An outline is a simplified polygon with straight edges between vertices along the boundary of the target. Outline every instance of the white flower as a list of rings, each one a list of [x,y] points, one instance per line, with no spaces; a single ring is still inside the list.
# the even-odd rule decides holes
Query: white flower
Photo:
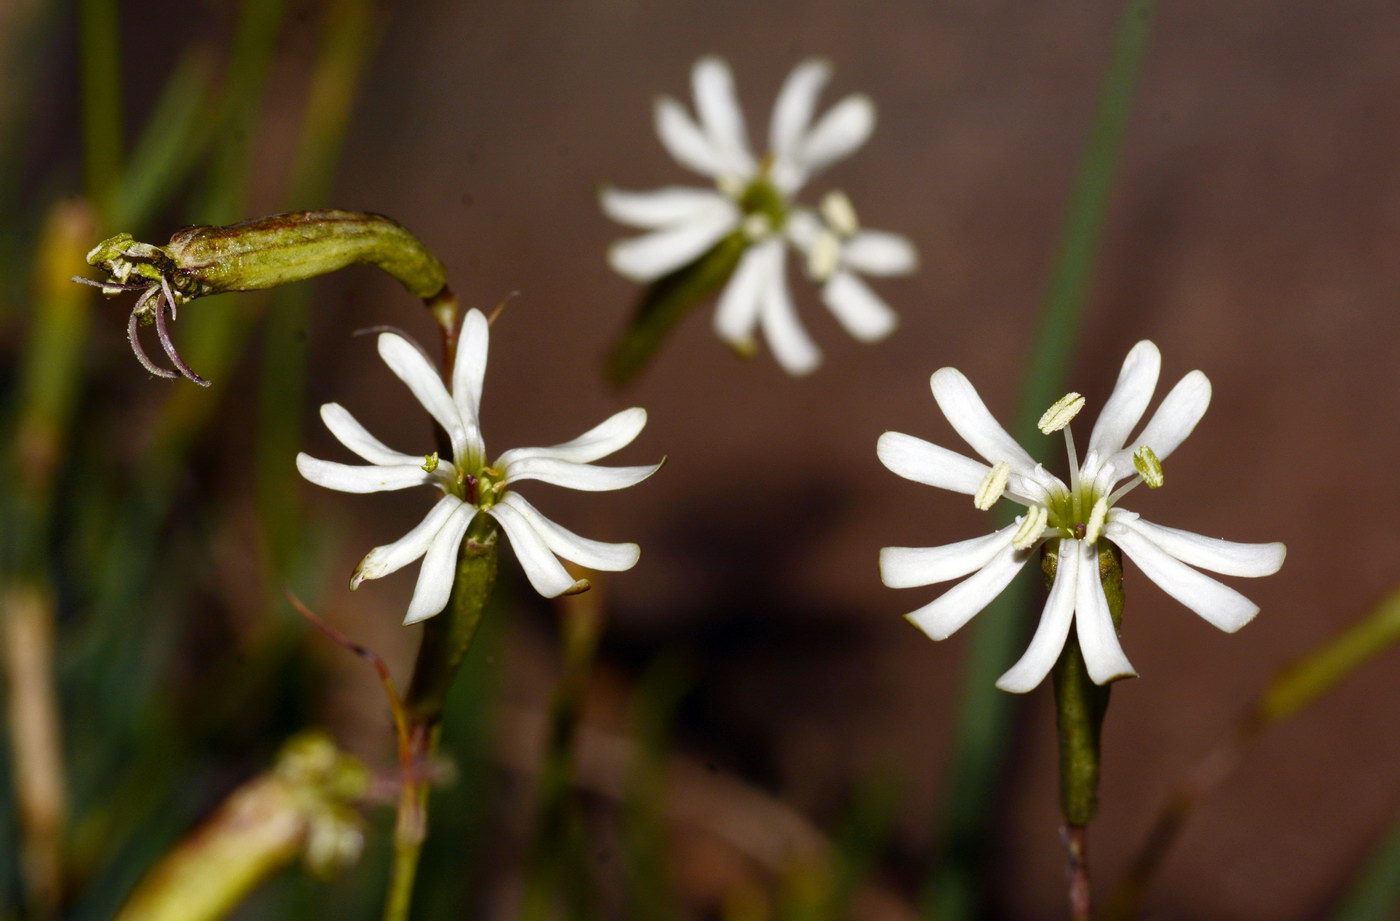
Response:
[[[1083,463],[1079,463],[1068,423],[1085,403],[1078,394],[1069,394],[1044,414],[1040,427],[1046,434],[1063,427],[1069,454],[1070,484],[1048,473],[997,424],[967,379],[954,368],[942,368],[931,377],[932,393],[947,420],[985,463],[901,433],[887,432],[878,440],[878,457],[894,473],[921,483],[974,496],[976,507],[986,509],[1002,496],[1028,508],[1013,524],[986,536],[935,548],[883,548],[880,559],[882,581],[892,588],[923,586],[970,576],[932,602],[906,616],[935,641],[948,637],[995,598],[1044,542],[1058,541],[1058,570],[1029,649],[996,683],[1003,690],[1021,693],[1035,688],[1055,665],[1073,622],[1089,675],[1098,685],[1137,674],[1121,649],[1098,572],[1098,540],[1113,542],[1160,588],[1218,628],[1233,633],[1257,615],[1258,607],[1243,595],[1191,567],[1231,576],[1258,577],[1276,573],[1285,557],[1282,543],[1246,544],[1220,540],[1147,522],[1115,504],[1138,484],[1162,485],[1161,463],[1185,440],[1205,413],[1211,386],[1202,371],[1191,371],[1168,394],[1136,439],[1128,440],[1154,394],[1161,358],[1155,344],[1142,340],[1128,354],[1115,387],[1093,429]]]
[[[728,236],[742,233],[748,245],[719,301],[713,324],[718,336],[742,352],[753,351],[756,330],[762,331],[780,364],[791,374],[807,374],[820,363],[821,353],[799,322],[786,283],[786,249],[792,243],[806,258],[810,274],[822,287],[823,300],[845,328],[862,341],[877,340],[894,330],[896,315],[856,274],[897,275],[913,271],[918,257],[910,241],[897,234],[860,230],[848,199],[839,192],[826,196],[819,215],[797,206],[793,197],[811,176],[859,148],[874,126],[874,106],[865,95],[850,95],[813,122],[816,100],[831,73],[828,63],[808,60],[793,70],[778,96],[769,129],[769,155],[759,159],[751,151],[729,68],[722,60],[707,56],[696,63],[692,76],[698,124],[676,100],[663,96],[656,104],[656,128],[665,147],[679,163],[714,180],[715,188],[669,187],[642,193],[603,189],[602,207],[613,220],[651,232],[616,243],[608,255],[615,271],[646,284],[695,261]]]
[[[413,343],[394,333],[380,333],[377,347],[382,358],[449,437],[453,456],[450,462],[434,454],[412,456],[392,450],[373,437],[338,403],[323,404],[320,415],[333,436],[370,466],[353,466],[316,459],[302,453],[297,456],[298,471],[313,483],[343,492],[368,493],[431,484],[444,494],[420,523],[397,541],[370,550],[351,577],[352,591],[364,580],[383,577],[423,557],[419,578],[404,623],[413,624],[441,612],[449,599],[461,541],[477,512],[492,516],[504,530],[532,586],[547,598],[587,589],[587,580],[574,580],[555,555],[595,570],[622,571],[636,565],[640,550],[635,543],[610,544],[583,538],[548,520],[514,489],[519,482],[534,480],[591,492],[634,486],[661,466],[602,467],[591,464],[631,443],[646,424],[645,409],[625,409],[572,441],[550,447],[509,449],[488,466],[479,424],[479,409],[490,334],[486,318],[474,309],[464,318],[449,393],[432,364]]]

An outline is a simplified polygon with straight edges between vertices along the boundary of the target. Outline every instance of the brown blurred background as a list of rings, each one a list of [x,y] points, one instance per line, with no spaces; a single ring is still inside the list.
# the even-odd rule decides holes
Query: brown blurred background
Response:
[[[438,251],[466,304],[488,308],[518,290],[495,329],[483,411],[488,449],[564,441],[625,405],[646,406],[651,423],[621,462],[669,461],[650,483],[610,496],[532,486],[524,492],[554,519],[590,537],[641,543],[640,566],[601,583],[610,618],[591,725],[616,729],[630,682],[661,651],[682,649],[697,669],[676,744],[715,773],[743,780],[823,824],[871,771],[893,773],[906,791],[882,879],[912,904],[932,843],[965,637],[933,645],[900,617],[939,590],[886,590],[875,568],[880,546],[939,544],[979,534],[988,524],[964,499],[897,479],[875,460],[875,439],[890,428],[958,447],[927,391],[928,374],[946,364],[965,370],[1001,419],[1010,419],[1067,198],[1103,74],[1120,4],[452,2],[391,3],[330,204],[393,215]],[[1211,412],[1168,467],[1168,488],[1130,503],[1153,521],[1241,541],[1284,540],[1289,559],[1279,576],[1235,584],[1264,609],[1238,636],[1219,634],[1130,569],[1124,647],[1143,677],[1117,686],[1107,724],[1102,811],[1093,832],[1096,876],[1116,880],[1173,782],[1215,744],[1273,672],[1367,610],[1398,582],[1396,393],[1400,378],[1400,124],[1399,7],[1387,3],[1161,2],[1126,142],[1101,262],[1069,381],[1100,406],[1130,345],[1151,337],[1164,351],[1163,388],[1198,367],[1216,386]],[[789,380],[767,354],[743,362],[712,337],[708,307],[689,317],[631,392],[611,393],[599,370],[639,291],[606,267],[605,246],[626,232],[598,212],[597,185],[704,184],[668,159],[651,129],[652,98],[666,92],[689,103],[689,66],[707,52],[733,65],[752,138],[764,138],[772,100],[790,67],[813,54],[836,64],[825,104],[857,90],[874,97],[880,122],[869,144],[809,187],[846,189],[868,225],[907,234],[923,258],[916,277],[876,284],[902,317],[897,334],[874,347],[856,344],[833,323],[804,279],[793,279],[801,312],[827,357],[810,379]],[[1193,816],[1149,901],[1149,918],[1312,918],[1400,809],[1397,659],[1393,652],[1249,751],[1237,774]],[[341,401],[387,443],[411,451],[427,438],[416,409],[354,328],[389,321],[428,336],[429,322],[394,285],[358,269],[320,283],[307,345],[312,365],[305,445],[313,455],[345,459],[314,417],[321,401]],[[1015,764],[998,843],[996,917],[1058,916],[1063,902],[1049,686],[1035,693],[1017,729]],[[408,573],[345,595],[338,575],[325,594],[333,620],[407,665],[414,638],[395,625],[413,584]],[[311,508],[347,526],[332,570],[346,574],[366,548],[401,534],[420,513],[396,497],[349,497],[305,487]],[[511,623],[508,704],[540,709],[559,654],[548,609],[527,606]],[[152,50],[220,26],[214,8],[136,3],[131,28],[160,29]],[[378,702],[368,675],[349,665],[329,713],[347,732]],[[259,196],[280,207],[286,139],[269,136]],[[275,78],[296,86],[312,38],[290,37]],[[95,341],[111,362],[128,361],[116,306]],[[132,81],[159,84],[163,63],[157,53],[131,59]],[[229,439],[230,492],[244,489],[236,436]],[[291,126],[301,97],[272,92]],[[135,399],[160,401],[164,385],[153,381]],[[1038,453],[1056,463],[1062,448],[1049,440]]]

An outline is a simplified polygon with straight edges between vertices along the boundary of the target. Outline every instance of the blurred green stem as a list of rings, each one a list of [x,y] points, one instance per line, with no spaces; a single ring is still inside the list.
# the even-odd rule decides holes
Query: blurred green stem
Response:
[[[1127,874],[1114,893],[1105,916],[1113,921],[1125,921],[1139,916],[1143,900],[1153,879],[1196,805],[1217,789],[1232,773],[1247,746],[1265,730],[1288,719],[1323,696],[1345,678],[1400,641],[1400,590],[1387,597],[1375,610],[1308,655],[1283,668],[1242,719],[1205,757],[1189,770],[1163,806]]]
[[[474,518],[461,545],[452,592],[445,611],[425,621],[423,637],[404,704],[410,743],[395,832],[392,872],[383,921],[406,921],[409,915],[415,876],[427,827],[430,761],[436,750],[445,703],[456,673],[470,648],[495,581],[498,561],[499,529],[493,517],[479,513]]]
[[[1015,657],[1032,605],[1034,585],[1025,571],[973,623],[961,689],[937,860],[924,901],[925,916],[943,921],[980,916],[979,881],[988,879],[983,867],[1016,701],[994,688],[995,678]],[[1103,87],[1068,208],[1035,337],[1031,345],[1014,436],[1023,444],[1039,436],[1036,424],[1041,413],[1064,393],[1067,371],[1078,332],[1081,308],[1087,297],[1099,253],[1103,226],[1134,90],[1147,47],[1155,0],[1127,0],[1118,28]]]
[[[80,6],[83,143],[88,197],[92,202],[106,203],[120,173],[123,143],[122,132],[122,92],[120,19],[117,0],[82,0]]]

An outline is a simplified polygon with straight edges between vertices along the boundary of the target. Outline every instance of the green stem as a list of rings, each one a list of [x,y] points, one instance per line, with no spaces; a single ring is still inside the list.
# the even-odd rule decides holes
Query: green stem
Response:
[[[995,677],[1015,658],[1017,646],[1023,641],[1034,595],[1034,582],[1023,572],[971,625],[967,664],[960,692],[938,859],[924,902],[924,916],[941,920],[979,917],[979,881],[988,878],[983,870],[988,834],[1004,765],[1016,699],[995,689]],[[1145,54],[1155,0],[1127,0],[1117,33],[1097,110],[1061,231],[1059,247],[1031,349],[1014,436],[1024,444],[1039,436],[1036,423],[1043,410],[1062,395],[1080,318],[1099,253],[1103,225],[1133,93]]]
[[[492,516],[477,513],[462,543],[452,591],[445,611],[427,620],[404,707],[409,727],[410,753],[397,817],[391,878],[383,917],[385,921],[408,921],[414,882],[427,827],[429,783],[424,773],[437,747],[444,704],[457,671],[470,648],[495,580],[498,562],[499,528]]]

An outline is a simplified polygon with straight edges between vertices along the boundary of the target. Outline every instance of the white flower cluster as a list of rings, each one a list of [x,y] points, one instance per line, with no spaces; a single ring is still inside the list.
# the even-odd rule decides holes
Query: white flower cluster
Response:
[[[321,416],[331,433],[369,466],[354,466],[297,455],[297,469],[312,483],[344,492],[369,493],[431,484],[444,494],[417,526],[395,542],[371,549],[353,573],[350,587],[355,590],[364,579],[381,578],[421,558],[423,563],[404,624],[416,623],[441,612],[449,600],[462,539],[478,512],[492,516],[505,532],[532,586],[546,598],[583,590],[589,584],[570,575],[555,555],[592,569],[617,572],[631,568],[640,556],[636,543],[608,544],[579,536],[544,517],[514,489],[519,482],[534,480],[586,491],[614,490],[633,485],[653,474],[660,466],[602,467],[592,464],[633,442],[646,423],[645,409],[625,409],[572,441],[550,447],[509,449],[488,466],[479,423],[479,409],[487,360],[489,325],[480,311],[471,310],[464,320],[448,393],[437,370],[415,345],[393,332],[378,337],[378,353],[450,438],[453,457],[450,462],[433,454],[413,456],[394,451],[369,434],[340,404],[322,405]]]
[[[722,60],[708,56],[695,64],[692,77],[698,124],[674,98],[659,98],[655,111],[656,129],[666,149],[682,165],[714,180],[714,188],[670,187],[639,193],[607,188],[602,193],[602,207],[614,220],[649,232],[614,244],[608,258],[617,272],[645,284],[691,264],[732,234],[742,234],[747,246],[719,301],[713,326],[720,338],[746,354],[756,347],[756,332],[761,331],[782,367],[793,375],[809,373],[820,363],[821,353],[798,319],[786,281],[786,252],[790,245],[803,254],[809,276],[821,286],[821,297],[838,321],[858,340],[875,341],[889,334],[898,322],[894,312],[858,275],[896,275],[910,273],[917,264],[916,250],[904,236],[862,228],[850,200],[839,190],[827,193],[816,212],[796,205],[795,194],[815,174],[863,145],[874,125],[874,105],[863,95],[850,95],[814,121],[815,103],[831,72],[828,63],[809,59],[792,71],[778,97],[769,128],[769,153],[761,159],[752,154],[729,67]]]
[[[893,472],[913,481],[974,496],[976,508],[987,510],[1002,496],[1027,508],[1013,524],[983,537],[931,548],[884,548],[879,559],[882,579],[891,588],[917,587],[969,577],[907,617],[935,641],[947,638],[991,602],[1046,541],[1058,541],[1058,569],[1035,634],[1023,657],[996,682],[1004,691],[1027,692],[1037,686],[1054,666],[1074,624],[1090,678],[1100,684],[1137,674],[1121,649],[1098,572],[1098,541],[1111,541],[1163,590],[1218,628],[1232,633],[1253,619],[1259,608],[1242,594],[1191,567],[1231,576],[1261,577],[1278,571],[1286,552],[1282,543],[1245,544],[1220,540],[1151,523],[1115,503],[1138,484],[1162,485],[1162,462],[1187,438],[1206,411],[1212,389],[1201,371],[1191,371],[1172,389],[1137,438],[1129,440],[1151,400],[1160,373],[1160,353],[1153,343],[1143,340],[1129,352],[1114,389],[1092,431],[1083,464],[1079,463],[1069,424],[1085,401],[1072,393],[1052,407],[1040,421],[1043,433],[1064,429],[1069,455],[1070,484],[1048,473],[993,418],[968,380],[954,368],[942,368],[930,378],[934,397],[952,427],[984,461],[978,461],[906,434],[887,432],[878,441],[878,457]]]

